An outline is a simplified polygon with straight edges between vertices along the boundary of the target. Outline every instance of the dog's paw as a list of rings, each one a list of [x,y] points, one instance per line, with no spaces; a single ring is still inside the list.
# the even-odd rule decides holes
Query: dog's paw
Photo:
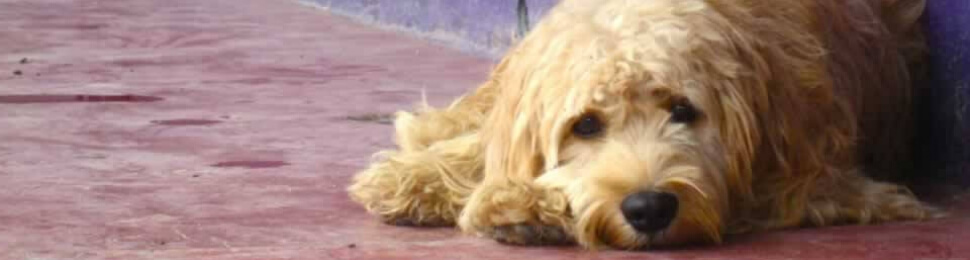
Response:
[[[810,202],[806,211],[808,223],[817,226],[822,226],[844,224],[865,224],[898,221],[935,219],[945,216],[944,212],[917,199],[911,191],[903,186],[870,180],[865,178],[860,178],[843,184],[846,188],[828,193],[836,195],[823,196],[819,199]]]
[[[491,234],[492,238],[501,243],[514,245],[537,246],[552,246],[571,245],[575,243],[572,237],[559,227],[546,225],[538,225],[540,226],[521,224],[496,226]]]
[[[560,245],[573,243],[572,236],[568,229],[572,224],[571,216],[565,195],[559,190],[546,189],[532,183],[522,182],[509,182],[502,185],[491,185],[479,187],[464,211],[459,221],[459,226],[466,232],[492,238],[502,243],[520,245]]]

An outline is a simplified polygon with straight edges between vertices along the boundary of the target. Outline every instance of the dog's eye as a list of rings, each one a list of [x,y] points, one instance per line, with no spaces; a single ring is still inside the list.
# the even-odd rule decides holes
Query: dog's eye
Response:
[[[572,127],[572,133],[579,137],[584,139],[591,138],[595,137],[602,132],[603,128],[602,122],[597,116],[588,114],[583,116],[577,121],[576,121]]]
[[[670,108],[671,117],[670,120],[676,123],[690,123],[696,120],[698,116],[698,113],[694,107],[690,103],[686,102],[678,102],[673,104]]]

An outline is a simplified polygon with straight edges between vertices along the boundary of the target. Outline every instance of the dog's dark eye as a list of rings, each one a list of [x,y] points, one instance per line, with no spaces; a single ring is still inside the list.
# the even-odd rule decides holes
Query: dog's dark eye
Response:
[[[591,138],[595,137],[602,132],[603,128],[602,122],[597,116],[596,115],[583,115],[578,121],[576,121],[572,127],[572,133],[581,138]]]
[[[696,120],[698,116],[698,113],[694,107],[690,103],[686,102],[678,102],[673,104],[670,108],[671,117],[670,120],[676,123],[690,123]]]

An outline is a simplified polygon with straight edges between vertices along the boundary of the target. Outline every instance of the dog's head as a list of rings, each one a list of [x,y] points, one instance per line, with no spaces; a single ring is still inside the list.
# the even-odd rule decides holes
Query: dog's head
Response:
[[[701,242],[718,242],[731,224],[749,218],[749,208],[758,203],[781,203],[765,213],[787,222],[797,218],[798,201],[769,201],[801,192],[796,186],[777,185],[755,199],[756,183],[772,183],[771,176],[753,176],[752,172],[771,171],[785,177],[792,168],[821,164],[821,153],[847,142],[848,137],[833,134],[824,140],[809,138],[811,131],[826,131],[823,115],[809,113],[788,116],[795,110],[845,115],[839,111],[819,111],[843,106],[829,104],[833,94],[820,87],[823,70],[808,62],[817,52],[815,39],[780,30],[752,31],[753,25],[744,23],[744,12],[698,0],[621,1],[580,1],[564,2],[500,62],[491,81],[501,89],[495,105],[484,127],[487,153],[486,171],[514,177],[537,178],[539,183],[564,190],[576,222],[572,233],[582,245],[593,247],[604,245],[622,248],[639,248]],[[808,109],[814,103],[824,107]],[[779,46],[783,43],[805,43]]]

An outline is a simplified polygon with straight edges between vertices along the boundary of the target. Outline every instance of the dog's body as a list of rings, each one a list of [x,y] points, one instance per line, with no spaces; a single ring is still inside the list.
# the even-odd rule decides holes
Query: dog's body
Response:
[[[632,248],[720,241],[725,233],[802,226],[926,219],[935,213],[901,186],[875,181],[863,175],[895,176],[908,168],[913,87],[910,71],[919,61],[920,41],[916,23],[923,6],[922,0],[648,0],[564,0],[496,66],[489,81],[444,109],[425,108],[417,113],[399,112],[395,125],[399,150],[382,152],[380,160],[358,175],[349,189],[352,198],[389,223],[415,225],[459,225],[463,230],[515,244],[579,243],[588,247]]]

